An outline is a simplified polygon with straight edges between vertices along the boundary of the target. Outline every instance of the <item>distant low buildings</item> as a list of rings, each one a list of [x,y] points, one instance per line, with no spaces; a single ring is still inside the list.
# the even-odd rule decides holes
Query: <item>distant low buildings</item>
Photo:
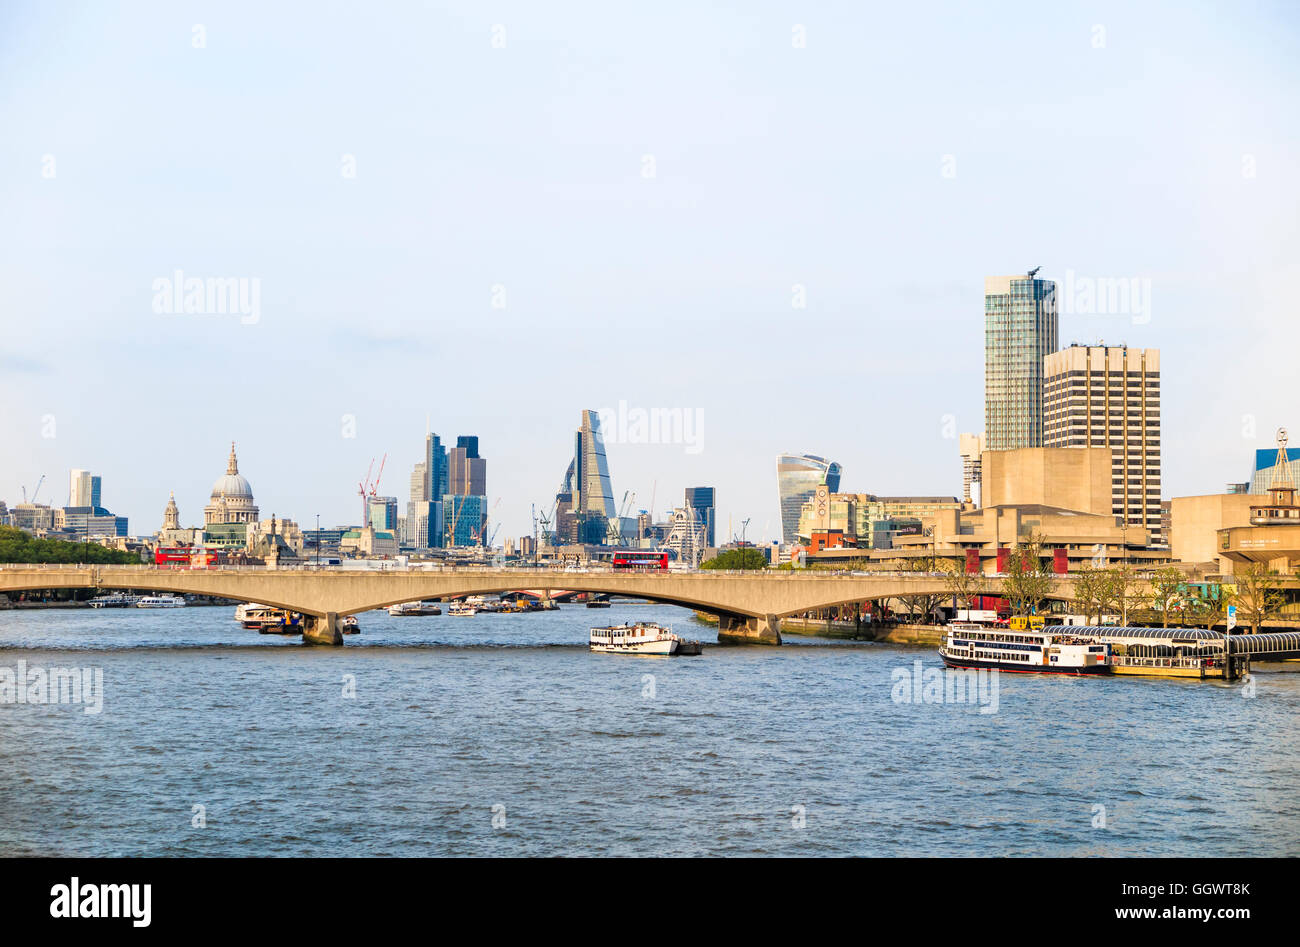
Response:
[[[921,533],[925,518],[944,510],[959,510],[962,502],[952,496],[879,496],[871,494],[829,493],[820,486],[802,508],[797,533],[800,542],[813,547],[846,546],[869,549],[891,549],[897,537]]]

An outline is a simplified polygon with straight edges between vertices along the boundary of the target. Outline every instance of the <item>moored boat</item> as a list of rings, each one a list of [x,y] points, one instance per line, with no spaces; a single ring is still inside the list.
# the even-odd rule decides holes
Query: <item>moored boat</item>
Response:
[[[662,656],[670,656],[676,654],[683,642],[679,636],[653,622],[637,622],[630,624],[591,628],[589,635],[589,648],[592,652]]]
[[[944,641],[938,651],[947,666],[960,669],[993,669],[1024,673],[1045,673],[1079,675],[1112,673],[1111,645],[1090,637],[1053,631],[1013,630],[986,627],[972,623],[953,623],[948,626]]]
[[[128,607],[137,603],[138,598],[124,593],[110,593],[96,596],[87,603],[93,608],[115,608]]]
[[[460,602],[453,602],[448,609],[448,616],[466,617],[475,615],[478,612],[476,608],[466,603]]]
[[[160,608],[183,607],[187,604],[185,598],[167,593],[162,595],[141,597],[136,603],[136,607],[145,608]]]
[[[340,621],[340,629],[341,633],[346,635],[359,633],[359,622],[355,615],[346,615]]]
[[[388,608],[388,612],[392,617],[442,615],[441,607],[437,603],[425,601],[412,601],[393,605]]]

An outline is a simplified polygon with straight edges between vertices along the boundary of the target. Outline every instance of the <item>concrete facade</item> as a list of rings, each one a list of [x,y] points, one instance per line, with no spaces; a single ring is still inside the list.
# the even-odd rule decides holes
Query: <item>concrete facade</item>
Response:
[[[1112,453],[1109,447],[1041,447],[1002,451],[985,451],[981,458],[981,481],[982,505],[986,507],[1013,506],[1043,506],[1097,515],[1112,516]]]
[[[1197,496],[1175,497],[1170,501],[1171,553],[1176,560],[1205,566],[1211,571],[1232,574],[1233,560],[1223,555],[1220,545],[1219,530],[1250,526],[1250,507],[1258,501],[1258,497],[1247,494],[1213,494]]]

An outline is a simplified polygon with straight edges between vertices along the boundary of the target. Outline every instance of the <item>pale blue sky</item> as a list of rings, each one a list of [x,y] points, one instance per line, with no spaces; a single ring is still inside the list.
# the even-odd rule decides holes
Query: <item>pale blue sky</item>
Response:
[[[613,490],[662,511],[690,484],[718,487],[720,528],[750,516],[749,538],[778,535],[774,455],[804,449],[841,461],[847,491],[959,494],[957,443],[943,435],[983,427],[983,276],[1043,267],[1041,275],[1151,279],[1150,320],[1063,314],[1061,341],[1121,342],[1163,350],[1165,496],[1217,491],[1246,474],[1278,424],[1300,427],[1294,384],[1300,205],[1296,5],[1283,3],[863,4],[859,3],[553,4],[7,3],[0,7],[0,497],[13,504],[44,473],[43,499],[66,502],[68,468],[86,466],[104,477],[104,501],[139,533],[157,529],[171,489],[186,523],[196,523],[233,438],[262,510],[307,524],[357,521],[356,485],[374,456],[390,455],[380,491],[405,499],[428,415],[443,439],[479,434],[502,538],[529,532],[529,504],[550,505],[583,407],[689,408],[702,419],[702,446],[610,444]],[[189,276],[260,279],[261,319],[154,314],[151,284],[179,267]],[[793,284],[807,286],[807,309],[791,308]],[[493,285],[506,287],[506,309],[491,308]],[[356,438],[341,437],[343,414],[356,416]],[[654,155],[657,177],[642,178],[643,155]],[[341,174],[343,154],[355,155],[356,178]],[[794,25],[806,27],[806,49],[791,45]],[[206,48],[193,48],[194,24],[205,27]]]

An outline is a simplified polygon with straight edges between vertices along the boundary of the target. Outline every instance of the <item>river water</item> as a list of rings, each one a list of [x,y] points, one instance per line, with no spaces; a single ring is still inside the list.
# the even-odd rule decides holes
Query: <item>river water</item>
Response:
[[[0,703],[0,855],[906,855],[1299,855],[1300,846],[1300,673],[1257,668],[1252,687],[1141,678],[1082,679],[1002,674],[981,705],[925,701],[910,676],[942,666],[932,649],[791,637],[783,648],[715,647],[716,632],[674,607],[617,602],[609,611],[567,606],[551,613],[390,618],[384,611],[361,614],[362,633],[335,650],[242,630],[231,608],[0,611],[0,667],[102,671],[102,711],[71,704]],[[589,625],[655,619],[706,643],[702,657],[667,659],[590,654],[585,645]]]

